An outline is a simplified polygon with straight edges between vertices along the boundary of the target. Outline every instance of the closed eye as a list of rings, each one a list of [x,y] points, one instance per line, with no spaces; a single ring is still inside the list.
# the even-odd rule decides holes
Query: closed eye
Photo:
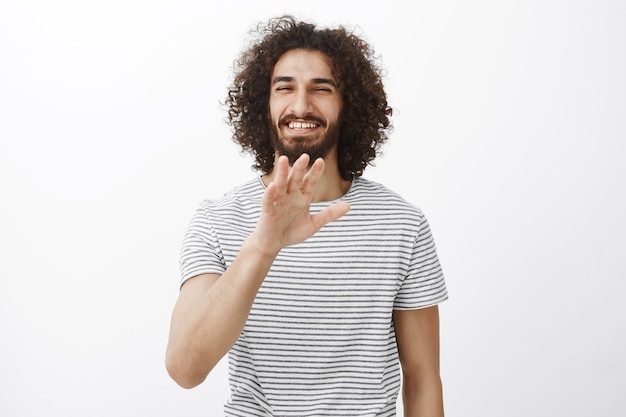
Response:
[[[290,86],[286,85],[282,85],[275,88],[276,91],[289,91],[294,89]]]

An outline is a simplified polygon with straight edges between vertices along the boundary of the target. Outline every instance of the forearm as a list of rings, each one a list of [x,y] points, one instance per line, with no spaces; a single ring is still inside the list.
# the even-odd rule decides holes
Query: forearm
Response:
[[[443,402],[443,397],[441,379],[437,376],[432,376],[420,379],[404,376],[403,381],[402,397],[403,401],[404,417],[444,417]]]
[[[168,370],[172,376],[180,385],[190,388],[202,382],[211,370],[228,351],[236,341],[244,326],[257,293],[274,260],[274,256],[260,253],[248,238],[244,243],[238,255],[226,272],[209,287],[202,290],[202,294],[184,311],[175,311],[173,316],[167,354]]]
[[[282,155],[276,162],[274,179],[267,187],[261,203],[262,211],[254,231],[244,242],[237,257],[222,276],[211,275],[193,278],[183,286],[173,313],[166,359],[166,366],[172,378],[184,387],[193,387],[202,382],[211,370],[230,349],[240,335],[245,324],[255,298],[275,258],[282,248],[302,242],[313,235],[326,224],[339,218],[350,209],[346,202],[336,202],[318,213],[310,214],[310,203],[324,168],[324,161],[320,158],[308,169],[309,156],[304,154],[294,163],[290,173],[288,157]]]

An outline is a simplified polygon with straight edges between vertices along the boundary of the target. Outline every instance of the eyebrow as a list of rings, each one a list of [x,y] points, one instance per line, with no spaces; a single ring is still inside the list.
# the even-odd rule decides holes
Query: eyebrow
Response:
[[[314,78],[311,80],[313,84],[328,84],[334,87],[337,87],[336,83],[331,79],[327,78]],[[280,82],[290,82],[294,81],[294,77],[288,76],[278,76],[273,79],[272,85],[274,85]]]

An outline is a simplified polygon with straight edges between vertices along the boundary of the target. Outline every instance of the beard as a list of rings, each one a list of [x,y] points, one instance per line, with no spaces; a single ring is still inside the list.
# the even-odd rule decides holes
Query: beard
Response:
[[[310,158],[309,163],[309,169],[318,158],[325,158],[334,147],[338,144],[339,138],[339,126],[337,122],[330,124],[327,131],[320,137],[314,138],[314,143],[310,143],[312,138],[308,138],[304,136],[293,136],[288,142],[284,139],[279,130],[290,117],[285,117],[278,123],[271,122],[271,129],[270,134],[271,144],[278,154],[287,156],[289,161],[290,167],[304,153],[308,154]],[[312,121],[319,124],[323,128],[328,125],[325,121],[317,118],[312,117],[305,120]]]

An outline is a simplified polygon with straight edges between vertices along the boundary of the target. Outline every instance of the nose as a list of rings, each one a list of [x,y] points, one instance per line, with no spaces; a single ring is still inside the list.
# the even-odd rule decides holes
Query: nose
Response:
[[[290,109],[292,113],[299,117],[303,117],[311,112],[311,104],[309,95],[306,89],[298,89],[293,95],[293,99],[291,104]]]

